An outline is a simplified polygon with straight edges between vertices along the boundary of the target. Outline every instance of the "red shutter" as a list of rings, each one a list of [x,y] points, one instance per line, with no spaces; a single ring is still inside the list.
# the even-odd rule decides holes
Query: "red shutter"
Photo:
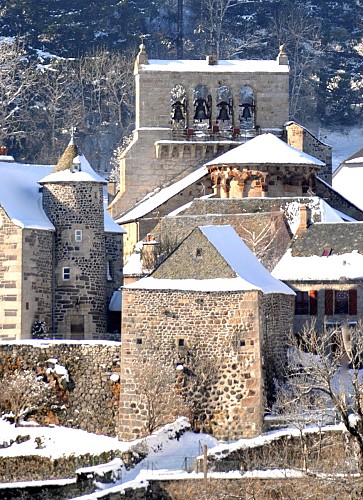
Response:
[[[309,293],[309,307],[310,315],[314,315],[313,316],[317,315],[317,291],[315,290],[310,290]]]
[[[349,292],[349,315],[357,315],[357,290],[355,289],[350,289]]]
[[[333,315],[333,290],[329,289],[328,289],[326,290],[325,291],[325,314],[328,315]]]

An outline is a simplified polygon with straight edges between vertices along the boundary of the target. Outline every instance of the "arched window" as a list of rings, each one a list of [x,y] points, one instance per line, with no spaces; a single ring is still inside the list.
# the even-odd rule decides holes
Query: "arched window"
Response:
[[[255,124],[255,109],[254,94],[253,89],[249,86],[244,86],[240,88],[239,95],[239,120],[241,129],[250,129],[254,128]]]
[[[185,128],[187,124],[187,112],[186,89],[182,85],[176,84],[171,91],[171,120],[173,128]]]
[[[221,86],[217,88],[216,95],[216,105],[217,109],[216,116],[216,121],[221,129],[230,128],[233,121],[233,105],[232,94],[230,90],[227,86]]]
[[[212,99],[208,92],[207,86],[199,85],[194,89],[193,96],[194,114],[193,119],[195,128],[200,128],[202,129],[210,126]]]

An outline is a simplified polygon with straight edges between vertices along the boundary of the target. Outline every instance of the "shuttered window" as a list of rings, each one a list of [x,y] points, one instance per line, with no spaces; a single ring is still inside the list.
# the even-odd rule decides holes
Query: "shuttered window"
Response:
[[[329,289],[328,289],[326,290],[325,291],[325,314],[328,315],[333,315],[333,290]]]
[[[353,289],[349,290],[349,315],[357,315],[357,290]]]
[[[314,316],[317,315],[318,299],[318,292],[315,290],[310,290],[309,293],[309,299],[310,315]]]

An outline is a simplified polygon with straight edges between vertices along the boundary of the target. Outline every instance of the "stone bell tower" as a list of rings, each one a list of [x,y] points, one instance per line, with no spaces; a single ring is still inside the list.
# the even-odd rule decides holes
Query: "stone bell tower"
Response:
[[[43,191],[43,207],[47,215],[55,227],[55,237],[52,248],[48,251],[53,254],[53,301],[52,324],[55,337],[76,339],[91,338],[101,338],[107,331],[106,319],[107,315],[107,281],[106,277],[107,269],[105,245],[103,197],[103,187],[106,181],[96,174],[84,156],[78,154],[78,150],[72,139],[52,173],[39,181]]]
[[[287,57],[282,47],[276,60],[218,60],[213,56],[208,56],[203,60],[150,60],[143,40],[135,64],[136,114],[132,141],[123,154],[120,167],[121,186],[119,192],[109,207],[112,217],[117,218],[153,190],[178,180],[206,162],[249,140],[262,132],[271,131],[278,136],[282,136],[284,123],[289,119],[289,67]]]

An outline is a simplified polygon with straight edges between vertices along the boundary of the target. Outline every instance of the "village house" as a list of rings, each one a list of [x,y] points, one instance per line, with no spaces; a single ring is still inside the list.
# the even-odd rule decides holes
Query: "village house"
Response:
[[[114,293],[122,283],[122,239],[124,230],[111,219],[104,206],[104,187],[106,183],[92,168],[84,156],[80,154],[72,139],[56,166],[32,165],[19,164],[6,154],[0,157],[1,182],[0,187],[0,240],[1,244],[0,289],[0,340],[28,339],[34,336],[48,336],[59,339],[107,338],[109,333],[119,329],[120,313],[109,311],[109,305]]]

